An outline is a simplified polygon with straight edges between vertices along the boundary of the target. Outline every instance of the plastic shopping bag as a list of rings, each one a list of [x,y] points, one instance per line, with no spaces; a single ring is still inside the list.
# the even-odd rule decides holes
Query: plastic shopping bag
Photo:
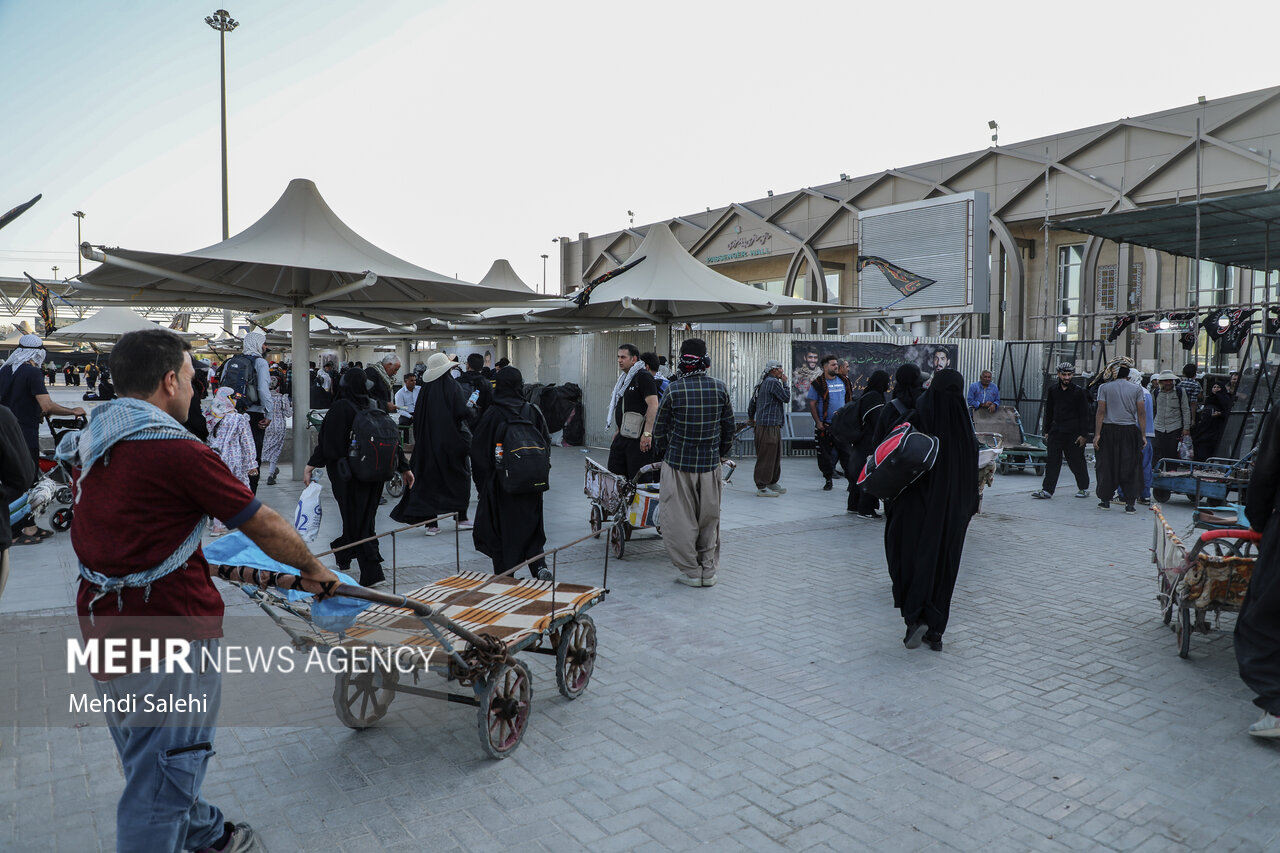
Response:
[[[322,486],[317,480],[313,479],[312,483],[305,487],[299,499],[295,514],[294,525],[304,541],[310,543],[316,541],[319,534],[322,520]]]
[[[1178,448],[1180,460],[1190,460],[1194,459],[1194,452],[1192,440],[1190,436],[1183,436],[1180,440]]]

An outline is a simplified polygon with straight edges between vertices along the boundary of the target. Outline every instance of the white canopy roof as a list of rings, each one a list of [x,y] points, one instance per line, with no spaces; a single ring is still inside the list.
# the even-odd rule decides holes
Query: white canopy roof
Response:
[[[659,324],[678,322],[731,322],[744,319],[790,316],[809,316],[850,312],[849,307],[792,298],[772,293],[738,282],[712,270],[692,256],[681,246],[665,223],[652,225],[639,246],[623,265],[636,264],[594,288],[586,305],[567,304],[530,310],[521,317],[530,324],[601,320],[648,321]],[[499,309],[485,312],[486,322],[498,322],[504,313]]]
[[[247,229],[220,243],[180,255],[124,249],[104,249],[99,253],[83,245],[82,254],[104,265],[81,277],[79,287],[99,298],[115,298],[141,304],[190,305],[252,309],[261,313],[299,306],[313,313],[356,315],[378,324],[406,323],[426,314],[468,314],[505,302],[521,302],[528,292],[461,281],[406,262],[370,243],[339,219],[309,179],[294,179],[271,209]]]
[[[86,319],[58,329],[49,336],[52,339],[98,343],[113,342],[129,332],[166,327],[144,318],[127,308],[115,307],[106,307]],[[188,333],[174,332],[189,339],[196,336]]]
[[[534,292],[518,275],[514,270],[507,259],[496,259],[489,270],[480,281],[481,285],[512,291],[532,294]]]

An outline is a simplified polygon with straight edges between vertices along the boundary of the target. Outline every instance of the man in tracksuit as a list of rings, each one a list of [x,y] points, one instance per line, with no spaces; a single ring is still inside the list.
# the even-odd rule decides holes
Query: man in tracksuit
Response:
[[[1032,493],[1033,498],[1050,499],[1056,488],[1064,455],[1077,484],[1076,498],[1087,498],[1090,481],[1084,453],[1090,418],[1090,404],[1085,390],[1072,382],[1075,365],[1065,362],[1058,365],[1057,372],[1058,380],[1046,392],[1043,421],[1047,452],[1044,478],[1041,490]]]

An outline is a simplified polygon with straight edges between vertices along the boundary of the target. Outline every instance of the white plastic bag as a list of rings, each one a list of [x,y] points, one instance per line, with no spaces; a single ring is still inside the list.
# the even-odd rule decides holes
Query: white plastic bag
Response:
[[[319,534],[322,520],[322,485],[314,478],[312,483],[305,487],[299,499],[295,514],[294,525],[303,540],[309,543],[316,541]]]

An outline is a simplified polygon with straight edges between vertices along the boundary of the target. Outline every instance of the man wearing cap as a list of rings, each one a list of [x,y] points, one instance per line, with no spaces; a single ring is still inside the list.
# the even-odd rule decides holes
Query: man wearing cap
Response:
[[[775,497],[785,493],[786,489],[780,486],[781,431],[785,407],[789,401],[790,394],[785,385],[785,369],[779,360],[769,360],[765,362],[764,373],[756,391],[753,423],[756,448],[756,461],[754,471],[754,479],[759,497]]]
[[[32,460],[38,462],[40,455],[39,428],[43,415],[84,416],[84,409],[79,407],[69,409],[53,402],[45,385],[43,374],[40,368],[46,355],[41,339],[34,334],[22,335],[18,346],[0,368],[0,404],[9,408],[17,420]],[[41,531],[33,524],[29,524],[14,537],[14,546],[36,544],[53,535],[51,531]]]
[[[1152,464],[1157,466],[1160,459],[1166,458],[1179,459],[1178,445],[1182,438],[1190,435],[1192,420],[1189,396],[1177,384],[1177,377],[1171,370],[1165,370],[1156,376],[1158,386],[1152,396],[1155,413]]]
[[[1073,383],[1074,365],[1063,361],[1057,368],[1057,379],[1046,392],[1043,420],[1047,453],[1042,489],[1032,493],[1033,498],[1050,499],[1056,488],[1064,455],[1077,484],[1076,498],[1087,498],[1090,481],[1084,451],[1089,425],[1089,400],[1083,388]]]
[[[428,358],[412,422],[414,451],[411,463],[414,481],[391,513],[391,518],[405,524],[414,524],[449,513],[456,513],[457,527],[469,530],[473,525],[467,518],[471,482],[468,468],[471,440],[466,392],[452,374],[460,369],[456,358],[437,351]],[[440,528],[434,522],[424,528],[427,535],[436,535]]]

